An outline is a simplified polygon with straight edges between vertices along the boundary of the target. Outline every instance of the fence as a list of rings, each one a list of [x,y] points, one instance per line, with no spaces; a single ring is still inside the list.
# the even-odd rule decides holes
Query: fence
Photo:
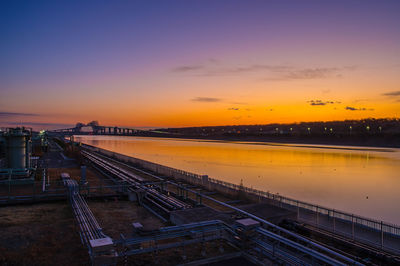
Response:
[[[90,150],[95,151],[122,161],[132,163],[162,175],[184,180],[195,185],[200,185],[210,190],[214,190],[224,194],[245,193],[249,198],[257,199],[261,202],[266,201],[274,205],[296,212],[299,221],[348,237],[359,240],[379,248],[390,250],[400,254],[400,226],[385,222],[317,205],[297,200],[277,194],[267,192],[219,180],[177,169],[150,162],[148,161],[124,155],[82,143],[82,147]]]
[[[28,203],[45,201],[66,199],[68,192],[62,181],[53,181],[46,184],[43,180],[41,181],[36,181],[26,185],[14,184],[0,185],[0,205],[6,205],[20,203]],[[124,183],[112,185],[88,186],[90,185],[79,186],[80,194],[85,197],[111,197],[123,195],[130,186]]]

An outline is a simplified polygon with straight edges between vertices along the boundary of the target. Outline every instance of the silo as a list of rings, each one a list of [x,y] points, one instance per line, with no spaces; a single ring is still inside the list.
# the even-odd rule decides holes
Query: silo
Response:
[[[32,141],[29,136],[27,137],[26,138],[26,168],[31,168],[31,163],[32,147]]]
[[[7,140],[7,154],[8,168],[19,169],[23,169],[28,167],[29,155],[28,157],[27,146],[29,139],[30,133],[21,128],[15,128],[8,131],[6,136]]]
[[[6,168],[6,140],[4,136],[4,133],[0,131],[0,168]]]

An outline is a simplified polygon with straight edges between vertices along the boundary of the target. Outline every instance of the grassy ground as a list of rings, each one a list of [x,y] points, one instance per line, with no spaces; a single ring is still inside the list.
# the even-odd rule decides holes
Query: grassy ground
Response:
[[[89,265],[89,259],[86,247],[82,245],[75,226],[75,222],[69,205],[66,201],[65,203],[51,203],[32,205],[5,207],[0,207],[0,265]]]
[[[144,230],[154,230],[164,226],[163,222],[143,208],[135,203],[128,201],[123,201],[111,200],[106,202],[102,201],[89,201],[88,205],[102,228],[104,233],[114,239],[120,238],[121,232],[126,238],[131,237],[133,231],[132,222],[140,222],[144,226]]]
[[[201,259],[208,258],[238,251],[224,242],[214,241],[212,242],[208,242],[204,244],[199,243],[197,244],[193,244],[184,248],[182,247],[160,251],[156,253],[156,252],[130,256],[127,259],[128,265],[157,265],[170,266]],[[118,261],[118,264],[122,265],[123,258]],[[220,251],[219,247],[223,247],[223,252]],[[186,259],[182,256],[185,255]]]

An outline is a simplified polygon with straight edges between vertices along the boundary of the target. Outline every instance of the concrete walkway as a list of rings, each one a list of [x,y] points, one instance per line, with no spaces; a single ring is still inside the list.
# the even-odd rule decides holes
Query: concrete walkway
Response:
[[[299,214],[298,219],[299,221],[331,232],[337,234],[347,237],[350,241],[353,240],[366,244],[371,245],[377,248],[382,249],[388,252],[400,255],[400,236],[385,232],[383,233],[379,230],[374,229],[357,223],[354,217],[354,223],[338,218],[319,213],[314,212],[306,209],[299,208]]]

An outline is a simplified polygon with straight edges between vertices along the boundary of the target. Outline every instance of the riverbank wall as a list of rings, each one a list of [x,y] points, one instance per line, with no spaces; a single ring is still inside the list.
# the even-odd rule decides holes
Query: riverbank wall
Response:
[[[177,181],[183,181],[190,184],[201,187],[207,190],[217,192],[227,196],[242,198],[252,201],[252,202],[265,203],[292,211],[297,214],[297,221],[317,227],[350,238],[359,240],[383,249],[389,249],[400,255],[400,250],[395,250],[387,245],[385,239],[400,238],[400,226],[369,218],[305,202],[280,195],[267,192],[211,178],[205,175],[200,175],[151,162],[137,158],[121,154],[86,144],[81,144],[81,147],[104,155],[125,163],[139,166],[160,175],[173,178]],[[372,242],[364,238],[365,234],[365,229],[374,235]],[[378,243],[375,239],[379,239]]]

